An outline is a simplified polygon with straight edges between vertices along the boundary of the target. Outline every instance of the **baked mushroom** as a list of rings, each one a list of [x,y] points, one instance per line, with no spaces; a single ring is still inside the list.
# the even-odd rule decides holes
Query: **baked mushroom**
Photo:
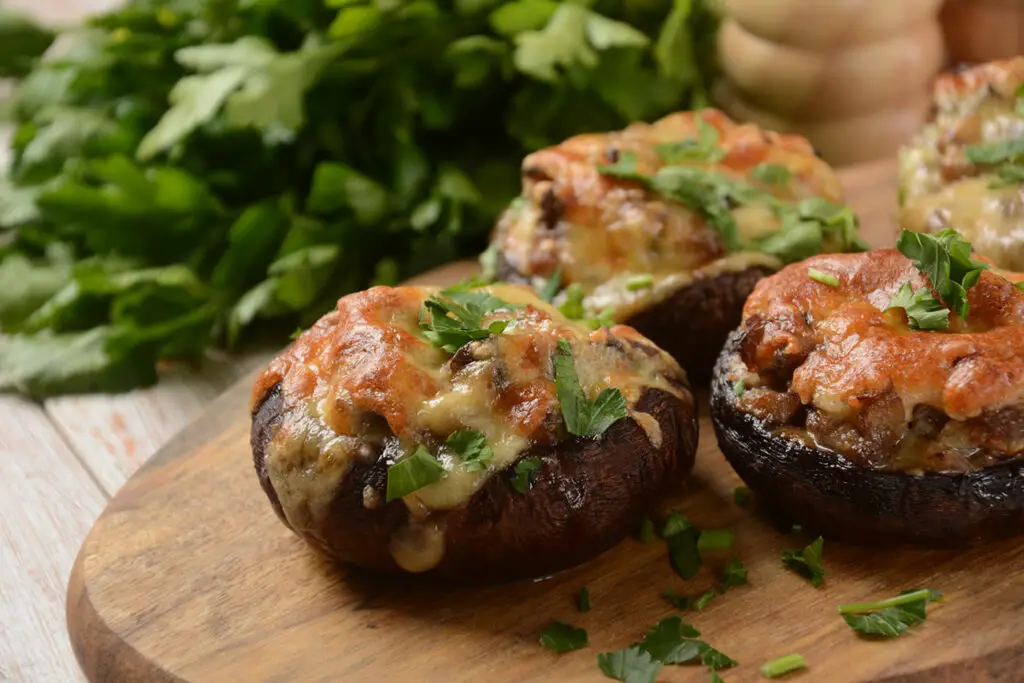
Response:
[[[618,132],[580,135],[527,156],[522,164],[523,191],[499,219],[488,254],[499,280],[528,283],[550,295],[566,314],[602,323],[613,321],[631,325],[674,356],[695,381],[706,379],[728,332],[738,324],[743,302],[759,279],[788,263],[817,253],[862,249],[853,213],[843,203],[843,191],[836,175],[803,138],[763,131],[755,126],[735,124],[716,109],[672,114],[652,124],[636,123]]]
[[[915,255],[913,260],[896,250],[814,257],[761,281],[745,305],[742,324],[731,336],[716,365],[712,385],[711,413],[721,449],[735,470],[767,504],[824,533],[866,543],[902,541],[935,546],[964,544],[1024,533],[1024,293],[1014,282],[969,257],[969,245],[948,232],[910,250],[905,232],[899,248]]]
[[[1022,57],[979,65],[961,71],[942,75],[936,81],[933,93],[935,117],[900,153],[900,222],[904,229],[933,234],[948,228],[956,228],[982,253],[1002,268],[1024,272],[1024,61]]]
[[[695,406],[683,371],[669,356],[628,326],[593,329],[567,319],[525,286],[501,285],[482,288],[377,287],[341,298],[336,308],[279,355],[257,381],[252,397],[252,451],[260,483],[281,520],[314,547],[343,561],[381,572],[404,572],[475,581],[548,575],[599,554],[625,537],[692,468],[697,440]]]

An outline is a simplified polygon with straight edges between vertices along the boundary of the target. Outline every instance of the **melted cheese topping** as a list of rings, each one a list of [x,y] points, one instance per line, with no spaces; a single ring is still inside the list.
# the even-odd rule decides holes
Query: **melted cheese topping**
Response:
[[[1024,272],[1024,187],[1019,184],[998,188],[991,187],[998,179],[991,168],[975,166],[966,156],[967,146],[1024,137],[1024,119],[1016,111],[1016,91],[1024,81],[1024,56],[1009,60],[984,64],[961,73],[945,75],[937,79],[934,91],[936,117],[900,153],[901,225],[906,229],[922,232],[934,232],[955,227],[980,252],[1002,267]]]
[[[891,297],[906,280],[916,289],[927,283],[911,262],[895,250],[881,250],[863,254],[820,256],[790,266],[759,283],[745,305],[743,328],[748,331],[744,355],[753,370],[769,372],[783,367],[793,369],[789,391],[797,395],[801,402],[843,419],[858,415],[868,399],[893,393],[901,401],[908,423],[916,406],[930,406],[959,421],[975,418],[984,411],[1024,404],[1024,293],[1003,277],[988,270],[968,293],[970,313],[966,321],[952,314],[949,332],[910,330],[902,310],[884,311]],[[809,279],[808,266],[837,276],[841,285],[836,289]],[[1009,275],[1014,282],[1024,280],[1024,275]]]
[[[437,290],[422,287],[374,288],[342,298],[335,313],[328,314],[271,363],[255,385],[253,407],[275,386],[279,385],[284,399],[280,425],[266,451],[267,472],[289,523],[299,533],[325,521],[341,484],[355,462],[373,463],[382,457],[390,466],[422,444],[435,455],[446,471],[441,479],[404,497],[410,520],[392,540],[392,556],[407,571],[426,571],[443,558],[443,512],[464,504],[492,476],[510,466],[533,444],[553,444],[566,438],[550,362],[559,339],[570,342],[583,391],[592,398],[607,387],[620,389],[634,417],[657,447],[663,438],[657,421],[636,411],[636,403],[649,386],[679,395],[686,377],[675,361],[632,329],[623,325],[594,331],[567,319],[525,286],[501,285],[482,289],[517,307],[485,315],[484,326],[498,319],[509,322],[504,333],[465,345],[453,357],[432,345],[419,333],[418,318],[422,302]],[[494,452],[484,471],[472,471],[442,444],[452,432],[468,428],[480,430]],[[366,486],[361,493],[365,507],[372,509],[383,505],[383,492]]]
[[[753,184],[779,199],[795,201],[818,196],[841,204],[844,195],[837,176],[825,162],[815,156],[813,148],[803,137],[767,132],[751,124],[736,124],[716,109],[675,113],[652,124],[636,123],[621,131],[575,136],[555,146],[528,155],[523,163],[523,194],[500,219],[493,241],[498,251],[519,278],[528,281],[547,279],[558,269],[563,285],[579,283],[587,294],[600,287],[599,299],[617,308],[614,319],[623,321],[643,303],[641,295],[619,292],[620,302],[608,292],[633,274],[651,275],[659,284],[650,304],[691,283],[707,269],[742,269],[753,263],[778,268],[780,263],[771,257],[729,258],[721,238],[700,212],[654,195],[635,183],[601,174],[597,166],[614,162],[623,151],[637,155],[637,171],[650,174],[665,164],[654,147],[697,137],[699,119],[717,129],[722,159],[712,162],[687,162],[688,164]],[[747,204],[730,210],[744,239],[778,229],[780,221],[767,205]],[[783,184],[769,184],[751,178],[751,171],[760,164],[782,165],[791,177]],[[586,302],[588,309],[603,310],[603,304]]]

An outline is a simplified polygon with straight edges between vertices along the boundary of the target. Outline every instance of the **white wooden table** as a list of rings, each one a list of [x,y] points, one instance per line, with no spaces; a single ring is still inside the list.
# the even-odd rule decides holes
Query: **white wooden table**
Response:
[[[268,356],[257,352],[240,359],[210,358],[197,367],[173,367],[165,372],[157,386],[120,395],[90,395],[55,398],[40,404],[16,397],[0,395],[0,683],[70,683],[83,681],[65,633],[64,604],[67,577],[81,542],[110,497],[143,462],[235,380]],[[0,0],[0,6],[31,12],[45,21],[60,24],[73,22],[89,11],[99,11],[116,4],[116,0]],[[7,131],[0,131],[0,165],[5,161]]]

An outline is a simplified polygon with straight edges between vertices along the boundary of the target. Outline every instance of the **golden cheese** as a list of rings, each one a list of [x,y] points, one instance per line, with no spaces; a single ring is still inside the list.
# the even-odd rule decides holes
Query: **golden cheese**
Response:
[[[968,239],[976,250],[1003,268],[1024,272],[1024,187],[1019,183],[1003,184],[993,166],[977,166],[967,158],[967,149],[973,145],[1024,138],[1024,117],[1019,112],[1017,90],[1024,81],[1024,56],[981,65],[959,73],[945,75],[936,81],[934,94],[936,118],[900,151],[899,162],[901,207],[900,222],[904,229],[933,233],[948,228],[955,228]]]
[[[551,357],[560,339],[572,347],[582,389],[591,398],[610,386],[621,390],[631,413],[657,448],[663,438],[658,422],[635,408],[645,388],[656,388],[678,395],[684,376],[675,361],[629,327],[593,330],[567,319],[526,286],[498,285],[481,289],[512,305],[485,315],[483,326],[500,319],[508,323],[504,333],[469,343],[452,356],[433,346],[420,332],[417,322],[423,301],[438,290],[418,287],[375,288],[341,298],[337,311],[326,316],[274,361],[254,388],[254,405],[273,387],[279,385],[283,400],[280,424],[266,451],[266,467],[289,525],[300,532],[325,519],[345,477],[356,463],[371,465],[381,459],[390,466],[423,445],[444,467],[443,477],[403,498],[410,519],[391,541],[393,560],[407,571],[426,571],[442,559],[444,513],[463,504],[496,474],[505,470],[534,444],[554,444],[566,437],[552,374]],[[472,470],[443,444],[449,435],[461,429],[480,430],[494,453],[482,471]],[[360,493],[364,506],[371,510],[384,505],[383,492],[366,486]]]
[[[658,145],[696,139],[701,124],[716,130],[718,155],[707,160],[686,160],[687,165],[763,191],[766,197],[789,204],[816,197],[842,204],[844,195],[838,178],[804,138],[765,131],[754,125],[735,123],[717,109],[675,113],[651,124],[635,123],[621,131],[580,135],[527,156],[522,165],[523,193],[500,218],[492,244],[502,264],[502,276],[539,284],[558,271],[563,286],[577,283],[590,298],[584,305],[592,314],[612,307],[614,320],[625,321],[643,307],[659,301],[706,274],[757,265],[777,269],[782,264],[771,256],[728,254],[720,235],[700,211],[677,201],[668,201],[635,182],[602,174],[599,166],[614,163],[626,153],[635,155],[638,171],[650,175],[666,164],[657,151]],[[723,206],[735,222],[743,242],[779,229],[781,221],[767,202]],[[633,275],[651,276],[658,284],[648,292],[616,291]],[[783,182],[767,182],[752,172],[761,164],[779,167],[786,176]]]

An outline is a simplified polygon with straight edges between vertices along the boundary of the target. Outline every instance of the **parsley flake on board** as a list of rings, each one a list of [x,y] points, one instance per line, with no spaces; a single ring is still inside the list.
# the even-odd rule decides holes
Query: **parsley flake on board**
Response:
[[[575,627],[562,622],[554,621],[542,633],[539,640],[540,644],[556,653],[564,653],[583,648],[588,644],[588,635],[585,629]]]
[[[733,556],[725,566],[723,579],[718,586],[718,591],[723,594],[731,587],[743,585],[748,582],[748,571],[738,556]]]
[[[731,548],[733,544],[735,535],[733,531],[729,529],[722,529],[720,530],[702,530],[698,539],[697,548],[699,552],[727,550]]]
[[[762,665],[761,670],[762,675],[766,678],[772,679],[780,677],[797,670],[806,668],[806,662],[804,657],[799,654],[790,654],[767,662]]]
[[[703,562],[698,546],[700,531],[690,523],[686,517],[677,511],[672,511],[666,521],[662,529],[661,534],[668,546],[670,563],[679,576],[687,580],[691,579],[696,576]]]
[[[708,589],[696,597],[693,601],[693,608],[698,611],[703,611],[716,596],[716,592],[712,589]]]
[[[416,448],[413,452],[389,467],[387,471],[386,496],[386,502],[392,502],[441,479],[445,471],[443,465],[422,445]]]
[[[607,388],[601,391],[593,401],[587,399],[580,385],[570,345],[565,339],[558,341],[557,349],[552,359],[554,370],[556,391],[567,430],[573,435],[597,437],[601,435],[613,424],[619,420],[625,418],[628,412],[623,394],[616,388]]]
[[[482,471],[486,469],[487,463],[494,454],[484,434],[477,429],[464,429],[453,432],[446,440],[445,444],[451,451],[455,453],[465,465],[468,471]]]
[[[513,488],[518,492],[524,494],[532,486],[536,472],[541,468],[541,460],[537,457],[527,457],[521,459],[515,464],[514,471],[514,475],[511,481]]]
[[[821,563],[824,539],[819,537],[814,541],[802,549],[785,550],[782,554],[782,562],[786,567],[807,579],[816,588],[821,588],[826,572]]]
[[[989,265],[971,258],[971,246],[956,230],[946,229],[933,235],[903,230],[897,242],[897,249],[905,256],[913,261],[916,268],[927,277],[943,302],[962,318],[966,318],[969,312],[967,290],[977,284],[983,271],[987,269]]]
[[[911,329],[924,330],[944,330],[948,328],[950,311],[934,298],[929,287],[922,287],[914,292],[909,281],[903,283],[898,291],[890,300],[885,310],[897,308],[903,309],[907,317]]]
[[[663,665],[688,665],[701,664],[713,670],[737,666],[737,662],[699,638],[701,632],[674,614],[662,620],[652,627],[642,641],[617,652],[602,653],[598,658],[598,665],[608,677],[627,682],[647,683],[653,682]]]
[[[589,591],[586,587],[582,587],[578,592],[576,596],[576,601],[577,607],[580,612],[589,612],[591,608],[591,601]]]
[[[891,638],[900,636],[906,633],[910,627],[920,624],[927,619],[926,607],[927,603],[943,599],[941,593],[927,589],[916,589],[902,592],[899,596],[871,603],[857,603],[838,606],[839,612],[850,627],[864,636],[882,638]]]
[[[432,296],[424,301],[420,312],[419,325],[424,337],[434,345],[449,353],[455,353],[459,348],[472,341],[486,338],[493,334],[502,334],[509,322],[502,320],[491,322],[486,328],[482,326],[482,317],[500,310],[513,310],[520,308],[485,291],[466,291],[449,289],[442,292],[442,296]]]

